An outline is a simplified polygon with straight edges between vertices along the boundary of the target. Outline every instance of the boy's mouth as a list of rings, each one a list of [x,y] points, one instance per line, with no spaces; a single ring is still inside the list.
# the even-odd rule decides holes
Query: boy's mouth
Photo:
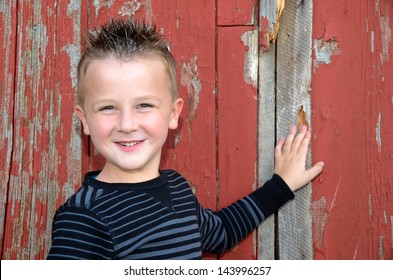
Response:
[[[133,142],[119,142],[120,145],[126,147],[132,147],[144,141],[135,141]]]

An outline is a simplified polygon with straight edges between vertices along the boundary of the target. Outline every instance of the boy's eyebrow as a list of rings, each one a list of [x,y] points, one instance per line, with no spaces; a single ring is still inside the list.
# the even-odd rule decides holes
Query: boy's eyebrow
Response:
[[[152,95],[147,94],[145,95],[138,96],[133,99],[135,102],[150,101],[157,101],[161,102],[162,98],[156,97],[158,96]],[[90,103],[93,105],[93,106],[98,104],[116,102],[116,100],[115,99],[107,98],[99,99],[99,98]]]

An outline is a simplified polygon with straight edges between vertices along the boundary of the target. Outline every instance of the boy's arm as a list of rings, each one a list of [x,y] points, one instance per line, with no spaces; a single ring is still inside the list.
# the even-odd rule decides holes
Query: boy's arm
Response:
[[[248,196],[225,208],[217,212],[213,212],[208,209],[204,209],[199,205],[199,218],[202,240],[202,246],[205,251],[216,253],[220,253],[227,249],[232,247],[247,235],[269,216],[276,211],[289,200],[294,198],[293,192],[305,185],[322,171],[323,167],[323,162],[318,163],[308,170],[305,168],[308,147],[311,137],[306,126],[302,127],[296,136],[296,126],[292,126],[290,131],[286,139],[281,139],[275,150],[275,158],[276,162],[275,173],[272,178],[261,187]]]

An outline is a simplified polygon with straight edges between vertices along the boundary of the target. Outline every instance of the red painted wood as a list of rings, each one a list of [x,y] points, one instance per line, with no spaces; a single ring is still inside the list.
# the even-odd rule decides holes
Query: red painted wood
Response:
[[[13,48],[11,55],[16,53],[15,66],[7,69],[18,69],[14,73],[14,104],[9,117],[14,127],[5,132],[12,134],[12,141],[7,148],[11,158],[11,164],[8,185],[7,212],[6,216],[2,259],[41,259],[45,257],[50,241],[50,225],[55,208],[71,194],[81,179],[79,147],[74,126],[72,114],[74,102],[70,65],[75,55],[75,43],[79,44],[78,31],[79,25],[75,25],[72,7],[65,5],[57,5],[52,1],[43,1],[39,3],[31,1],[19,1],[17,6],[14,2],[13,10],[19,15],[11,21],[13,30],[17,41],[9,46]],[[53,36],[60,33],[63,36]]]
[[[239,27],[226,27],[218,29],[217,69],[218,73],[218,146],[218,176],[219,192],[218,197],[219,207],[224,207],[244,196],[249,194],[256,186],[257,142],[257,89],[245,81],[244,70],[246,63],[244,57],[248,49],[240,38],[245,33],[256,28],[241,26]],[[255,237],[253,233],[231,252],[224,254],[223,259],[255,259]]]
[[[16,34],[16,22],[17,18],[16,1],[7,1],[9,2],[3,5],[3,9],[0,13],[0,42],[2,42],[3,48],[1,49],[0,62],[0,69],[3,69],[0,73],[0,90],[1,94],[0,101],[0,109],[2,113],[2,121],[0,121],[0,156],[3,160],[0,161],[0,182],[1,186],[0,191],[0,252],[3,251],[4,228],[6,219],[6,205],[8,197],[8,186],[10,178],[11,156],[10,156],[13,143],[13,118],[14,96],[14,81],[15,83],[14,75],[16,67],[16,37],[13,35]]]
[[[255,0],[249,1],[251,0],[217,0],[217,25],[222,26],[250,25],[255,25],[257,20],[258,8],[258,2],[260,1]]]
[[[315,160],[324,160],[326,165],[322,175],[313,182],[313,236],[316,259],[393,259],[392,235],[393,231],[393,127],[393,87],[393,47],[391,33],[393,26],[393,3],[387,0],[375,1],[353,1],[314,1],[314,9],[313,38],[321,43],[320,48],[314,40],[314,56],[312,84],[312,108],[313,148],[312,153]],[[336,43],[339,48],[326,56],[332,61],[320,61],[321,57],[316,57],[316,52],[322,53],[322,47],[331,51]]]
[[[198,197],[205,206],[216,209],[227,205],[255,189],[257,157],[257,89],[244,79],[245,54],[248,50],[241,38],[244,33],[254,29],[257,1],[158,1],[77,1],[22,1],[13,0],[5,2],[0,11],[0,41],[2,45],[0,68],[0,108],[3,112],[0,127],[0,154],[5,160],[0,164],[1,192],[0,200],[2,259],[44,259],[50,244],[51,221],[56,208],[78,188],[84,171],[100,168],[102,162],[89,144],[88,138],[80,138],[81,132],[73,112],[75,85],[75,68],[80,52],[81,32],[106,21],[111,17],[134,17],[157,23],[165,37],[172,43],[171,48],[178,63],[178,77],[180,94],[186,102],[179,129],[171,133],[165,148],[162,168],[175,168],[188,178]],[[393,97],[392,28],[393,3],[388,0],[370,1],[314,1],[312,91],[311,126],[313,131],[312,156],[314,161],[325,160],[325,171],[313,183],[313,200],[310,206],[313,216],[314,258],[319,259],[392,259],[393,206],[392,202],[393,168]],[[232,251],[221,256],[228,259],[255,259],[255,236],[251,235]],[[261,22],[262,34],[268,26]],[[261,40],[262,47],[267,43]]]

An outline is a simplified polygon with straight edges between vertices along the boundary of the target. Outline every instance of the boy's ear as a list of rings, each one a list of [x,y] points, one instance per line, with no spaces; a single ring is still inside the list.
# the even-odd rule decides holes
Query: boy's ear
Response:
[[[78,117],[82,123],[83,129],[84,134],[89,135],[90,135],[90,133],[89,128],[87,123],[85,114],[83,109],[80,105],[76,105],[75,107],[75,111]]]
[[[173,105],[172,111],[171,113],[171,117],[169,125],[170,130],[171,129],[176,129],[178,126],[178,121],[180,116],[181,110],[182,112],[183,104],[184,102],[182,98],[177,98]]]

